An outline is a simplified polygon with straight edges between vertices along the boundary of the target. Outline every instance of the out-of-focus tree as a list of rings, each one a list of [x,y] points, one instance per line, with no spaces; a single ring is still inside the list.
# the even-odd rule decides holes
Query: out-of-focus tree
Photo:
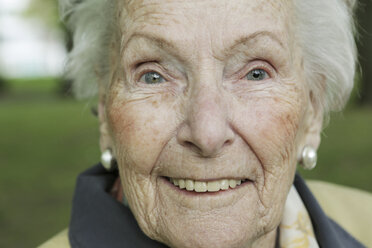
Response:
[[[8,85],[6,81],[1,75],[0,73],[0,96],[3,95],[6,90],[7,90],[8,86]],[[0,36],[0,45],[2,41],[1,33]],[[0,55],[1,57],[1,53]]]
[[[58,8],[58,0],[31,0],[29,3],[28,7],[25,12],[25,15],[31,17],[36,18],[42,21],[44,25],[48,26],[50,28],[54,29],[58,29],[62,28],[61,22],[59,21]]]
[[[58,0],[30,0],[28,8],[25,12],[25,16],[39,20],[48,28],[63,35],[64,40],[67,52],[72,49],[72,36],[60,20],[59,13]],[[72,84],[72,81],[62,77],[59,81],[58,92],[62,96],[71,96],[72,94],[71,88]]]
[[[361,85],[359,90],[360,94],[360,99],[359,101],[361,105],[372,105],[372,0],[359,0],[359,6],[357,11],[358,25],[358,32],[360,37],[358,42],[359,58],[361,69],[362,70]]]
[[[8,85],[5,79],[0,75],[0,96],[4,94],[7,90],[8,89]]]
[[[72,48],[72,41],[71,36],[66,28],[60,20],[59,13],[58,0],[30,0],[29,5],[25,13],[26,16],[40,20],[45,26],[53,30],[61,32],[64,36],[66,47],[68,51]]]

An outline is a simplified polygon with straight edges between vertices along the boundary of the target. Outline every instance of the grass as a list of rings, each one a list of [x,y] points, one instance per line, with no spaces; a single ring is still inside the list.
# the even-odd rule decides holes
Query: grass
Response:
[[[71,201],[76,177],[78,173],[96,163],[99,159],[98,136],[98,121],[90,112],[90,106],[86,103],[81,103],[69,98],[58,97],[55,93],[57,89],[57,81],[53,79],[36,79],[34,80],[16,80],[12,81],[6,94],[0,95],[0,153],[1,169],[0,178],[0,247],[35,247],[68,225],[69,221]],[[339,183],[372,191],[372,163],[372,109],[360,109],[353,107],[347,110],[343,115],[337,114],[332,116],[330,126],[324,131],[322,144],[318,154],[319,158],[318,166],[313,172],[300,171],[307,178],[314,178]]]
[[[69,224],[70,206],[76,175],[81,171],[98,161],[99,157],[98,141],[98,124],[96,118],[91,115],[87,104],[77,102],[71,99],[61,98],[54,95],[56,82],[50,79],[36,85],[28,85],[21,81],[12,82],[10,91],[7,95],[0,98],[0,128],[1,132],[0,145],[1,170],[0,177],[0,247],[34,247]]]
[[[372,108],[350,108],[342,114],[338,113],[332,115],[330,125],[324,131],[322,135],[322,140],[320,148],[318,152],[318,167],[312,171],[305,171],[301,170],[301,173],[304,177],[328,181],[372,191],[372,179],[371,181],[372,172]]]

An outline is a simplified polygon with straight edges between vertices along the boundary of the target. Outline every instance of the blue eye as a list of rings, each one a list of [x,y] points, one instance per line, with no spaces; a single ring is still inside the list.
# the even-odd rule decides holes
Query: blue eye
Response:
[[[253,69],[255,70],[251,70],[246,76],[247,80],[257,81],[267,79],[269,75],[268,74],[265,70],[261,69]]]
[[[147,84],[159,84],[164,82],[166,80],[158,73],[153,71],[145,73],[141,76],[140,81]]]

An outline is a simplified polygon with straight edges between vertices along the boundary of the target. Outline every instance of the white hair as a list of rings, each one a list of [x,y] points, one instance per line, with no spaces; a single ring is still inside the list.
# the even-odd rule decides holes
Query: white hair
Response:
[[[296,12],[296,27],[299,41],[302,48],[305,78],[316,101],[323,109],[325,113],[342,109],[347,101],[353,87],[357,53],[354,37],[353,9],[355,4],[355,0],[293,0]],[[108,77],[110,64],[110,45],[115,33],[115,0],[59,0],[62,15],[73,34],[73,48],[69,55],[67,67],[67,76],[74,80],[73,91],[78,98],[85,98],[95,96],[98,90],[99,83],[110,82]]]
[[[110,45],[115,33],[115,5],[113,0],[59,0],[61,17],[65,20],[67,26],[73,34],[73,48],[69,53],[66,68],[66,77],[73,80],[73,93],[79,99],[94,97],[98,94],[99,83],[108,82],[110,63]]]
[[[321,106],[326,114],[330,111],[337,111],[342,109],[346,103],[353,88],[355,71],[357,59],[357,51],[354,36],[355,27],[353,16],[356,0],[294,0],[295,4],[297,17],[297,32],[302,48],[304,63],[304,71],[306,80],[314,96],[314,100]]]

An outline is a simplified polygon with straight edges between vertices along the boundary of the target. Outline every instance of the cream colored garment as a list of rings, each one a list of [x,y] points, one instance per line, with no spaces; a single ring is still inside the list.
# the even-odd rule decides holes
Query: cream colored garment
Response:
[[[297,191],[294,186],[292,186],[288,195],[285,206],[282,221],[279,227],[280,229],[280,248],[319,248],[318,244],[315,237],[311,221],[307,211]]]
[[[326,214],[340,225],[348,232],[367,247],[372,247],[372,194],[362,190],[320,181],[308,181],[307,184]]]
[[[65,229],[56,235],[51,239],[39,246],[37,247],[40,248],[70,248],[70,245],[68,237],[68,229]]]

